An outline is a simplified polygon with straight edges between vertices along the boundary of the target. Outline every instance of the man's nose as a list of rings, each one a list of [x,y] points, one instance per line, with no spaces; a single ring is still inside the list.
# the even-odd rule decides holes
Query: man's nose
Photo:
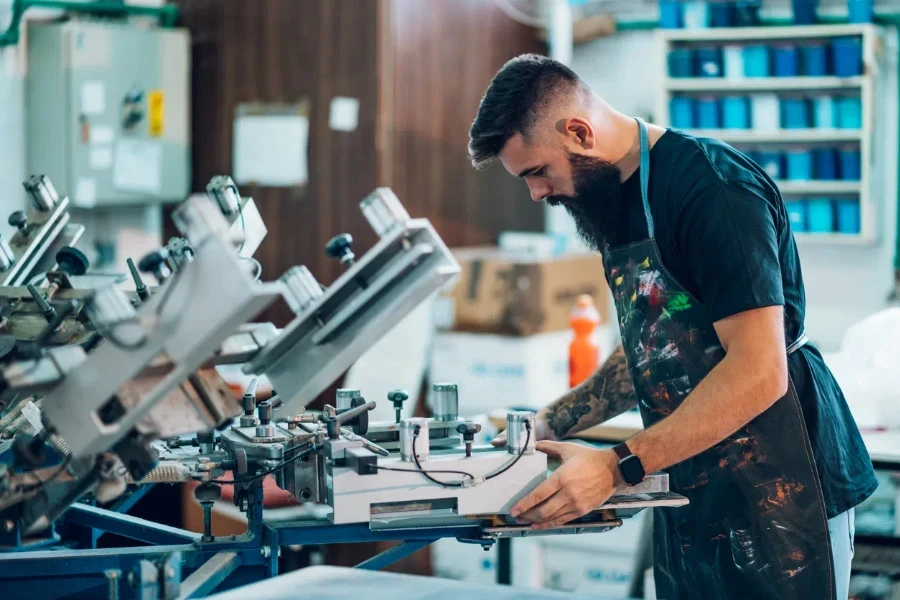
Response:
[[[550,186],[536,183],[529,183],[529,188],[531,199],[536,202],[543,201],[546,197],[550,195],[551,191]]]

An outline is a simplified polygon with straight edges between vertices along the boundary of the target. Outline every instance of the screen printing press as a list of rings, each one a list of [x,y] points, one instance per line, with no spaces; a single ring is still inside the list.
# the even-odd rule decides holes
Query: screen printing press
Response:
[[[457,275],[460,267],[427,219],[412,219],[390,189],[377,189],[360,204],[379,241],[357,259],[347,233],[333,238],[325,250],[346,268],[332,285],[324,286],[303,266],[291,268],[275,281],[260,282],[261,269],[253,254],[267,233],[252,198],[242,198],[229,177],[214,177],[205,196],[191,197],[172,214],[181,236],[130,266],[135,291],[123,291],[119,278],[89,278],[85,255],[47,235],[37,236],[58,208],[67,206],[44,177],[26,184],[35,204],[31,215],[14,215],[21,237],[9,252],[1,274],[28,260],[0,289],[0,536],[0,584],[11,598],[197,598],[277,575],[280,547],[397,540],[400,544],[357,566],[377,570],[443,537],[487,547],[501,539],[539,534],[508,517],[512,506],[547,477],[554,466],[535,448],[533,412],[507,413],[508,443],[506,449],[476,445],[479,426],[458,413],[459,390],[451,383],[435,383],[431,418],[399,418],[407,393],[396,389],[383,400],[397,410],[395,420],[369,423],[368,413],[383,399],[365,398],[365,390],[342,389],[320,412],[306,407],[415,307]],[[625,489],[585,517],[539,535],[577,534],[608,531],[643,509],[682,506],[687,500],[669,491],[667,475],[657,473],[635,488]],[[204,532],[196,533],[128,516],[128,512],[154,484],[192,482],[204,513]],[[325,518],[275,521],[263,518],[263,480],[268,477],[304,506],[327,508]],[[234,504],[247,515],[248,532],[225,537],[212,536],[212,508],[226,486],[233,488]],[[291,307],[295,318],[283,329],[251,320],[279,299]],[[216,367],[238,364],[253,381],[240,399],[225,383]],[[98,539],[106,531],[134,541],[130,547],[98,548]],[[256,376],[273,383],[273,397],[257,400]],[[67,221],[53,231],[72,232]],[[140,272],[157,283],[148,287]]]

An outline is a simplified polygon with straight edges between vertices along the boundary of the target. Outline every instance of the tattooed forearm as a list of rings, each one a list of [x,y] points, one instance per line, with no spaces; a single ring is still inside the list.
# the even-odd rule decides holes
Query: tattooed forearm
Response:
[[[636,406],[637,400],[623,350],[621,346],[604,362],[595,374],[542,411],[550,430],[557,439],[562,439],[592,426],[603,422]]]

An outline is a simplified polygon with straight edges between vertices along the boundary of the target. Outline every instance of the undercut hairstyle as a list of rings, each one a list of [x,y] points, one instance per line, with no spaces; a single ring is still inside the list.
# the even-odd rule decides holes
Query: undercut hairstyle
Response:
[[[587,85],[572,70],[561,63],[547,57],[533,54],[525,54],[512,59],[505,64],[495,76],[486,91],[470,130],[469,155],[475,169],[482,169],[494,160],[511,137],[521,133],[527,140],[543,109],[562,93],[570,92],[576,89],[588,89]]]

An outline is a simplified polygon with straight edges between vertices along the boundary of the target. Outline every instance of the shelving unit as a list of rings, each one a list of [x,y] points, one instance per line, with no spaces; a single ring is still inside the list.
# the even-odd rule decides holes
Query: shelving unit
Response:
[[[811,148],[859,146],[862,175],[859,181],[778,181],[779,188],[786,199],[818,196],[833,198],[858,198],[860,205],[860,230],[858,234],[838,233],[796,233],[797,240],[836,244],[870,244],[878,239],[878,207],[871,191],[873,166],[878,157],[873,156],[873,133],[877,111],[875,91],[879,69],[877,58],[882,32],[877,26],[869,24],[835,25],[657,30],[658,63],[662,70],[656,110],[658,125],[670,126],[670,102],[673,96],[718,96],[769,93],[814,97],[833,93],[859,95],[862,109],[862,129],[781,129],[766,131],[752,129],[692,129],[685,132],[700,137],[711,137],[735,146],[739,150],[781,150],[799,146]],[[851,77],[736,77],[726,72],[724,77],[670,78],[668,70],[668,53],[675,48],[707,48],[715,46],[777,44],[798,45],[814,41],[826,42],[848,36],[862,38],[863,75]],[[889,135],[896,138],[896,133],[880,131],[879,136]]]

